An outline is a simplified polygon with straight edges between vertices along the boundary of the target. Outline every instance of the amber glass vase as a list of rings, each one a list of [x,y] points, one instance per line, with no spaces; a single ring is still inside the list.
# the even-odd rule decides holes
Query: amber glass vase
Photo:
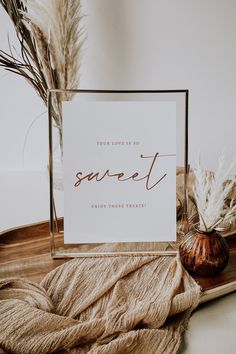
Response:
[[[228,262],[229,256],[229,250],[228,245],[224,237],[223,237],[214,230],[210,232],[202,232],[196,229],[193,229],[187,233],[184,238],[181,242],[179,246],[179,252],[182,263],[188,272],[194,274],[205,277],[215,276],[224,270]]]

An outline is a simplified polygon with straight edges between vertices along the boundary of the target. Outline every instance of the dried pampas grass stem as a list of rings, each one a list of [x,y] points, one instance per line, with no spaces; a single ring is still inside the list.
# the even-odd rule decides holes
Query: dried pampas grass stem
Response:
[[[47,93],[48,89],[73,89],[78,88],[79,82],[79,71],[81,48],[84,41],[83,31],[81,28],[81,20],[82,20],[80,0],[0,0],[1,4],[13,22],[21,48],[21,52],[19,56],[9,44],[9,53],[0,50],[0,65],[7,70],[22,76],[32,85],[47,106]],[[57,101],[54,108],[54,119],[57,126],[61,132],[62,124],[60,110],[62,100],[69,99],[72,97],[70,96],[57,95]]]
[[[236,163],[232,163],[229,167],[226,167],[225,160],[225,155],[222,153],[219,158],[218,167],[215,173],[208,172],[202,168],[199,160],[195,169],[194,168],[195,180],[194,190],[193,188],[195,202],[196,204],[199,216],[199,229],[202,231],[211,231],[217,227],[222,230],[221,226],[236,217],[236,206],[233,199],[228,207],[226,207],[226,201],[232,188],[236,182],[236,178],[231,176]]]

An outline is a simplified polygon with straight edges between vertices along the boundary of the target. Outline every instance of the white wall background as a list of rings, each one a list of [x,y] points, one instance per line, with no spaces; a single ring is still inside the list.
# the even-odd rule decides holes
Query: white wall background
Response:
[[[186,88],[190,89],[190,160],[192,164],[201,150],[206,166],[213,169],[216,165],[217,158],[224,146],[227,150],[229,159],[234,158],[236,145],[235,137],[236,131],[236,0],[231,0],[108,0],[83,0],[83,11],[86,15],[84,22],[88,37],[85,44],[81,70],[81,87],[101,89],[165,89]],[[22,79],[0,69],[0,169],[5,170],[43,170],[47,163],[47,116],[37,117],[44,112],[45,108],[30,86]],[[10,33],[11,42],[16,42],[10,21],[0,8],[0,48],[7,48],[7,34]],[[29,132],[25,148],[23,165],[23,147],[28,128],[36,120]]]

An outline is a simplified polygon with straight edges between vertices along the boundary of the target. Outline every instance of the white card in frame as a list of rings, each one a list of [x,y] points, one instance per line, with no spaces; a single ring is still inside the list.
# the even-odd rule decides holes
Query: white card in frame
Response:
[[[120,255],[175,254],[176,250],[170,247],[176,240],[176,166],[184,166],[183,185],[185,192],[184,208],[187,212],[186,200],[188,127],[188,90],[158,91],[106,91],[84,90],[51,90],[49,96],[50,166],[51,244],[52,257],[59,257]],[[63,107],[60,111],[61,125],[61,143],[57,144],[53,130],[54,113],[59,111],[58,107]],[[63,172],[58,173],[58,154],[56,145],[60,145]],[[66,100],[59,106],[63,94]],[[58,178],[62,180],[58,189]]]

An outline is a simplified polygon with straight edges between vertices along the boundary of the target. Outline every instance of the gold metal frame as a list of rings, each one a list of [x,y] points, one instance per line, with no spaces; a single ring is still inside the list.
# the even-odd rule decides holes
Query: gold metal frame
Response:
[[[176,94],[183,94],[184,96],[185,107],[184,112],[184,124],[185,128],[184,137],[184,179],[183,183],[184,191],[184,216],[187,217],[188,207],[188,176],[189,172],[188,157],[188,124],[189,102],[189,90],[185,89],[167,90],[94,90],[90,89],[64,90],[53,89],[48,91],[48,111],[49,133],[49,168],[50,190],[50,249],[52,258],[62,258],[85,257],[124,256],[144,256],[167,255],[176,255],[179,251],[171,249],[152,251],[145,251],[141,250],[131,251],[96,251],[88,252],[83,250],[79,252],[76,246],[81,246],[80,244],[71,246],[71,248],[66,250],[64,243],[63,219],[57,217],[56,205],[54,196],[53,179],[53,138],[52,129],[53,125],[52,104],[52,100],[53,94],[73,94],[77,93],[96,94],[120,94],[118,93],[127,94]],[[62,245],[58,247],[56,245],[56,239],[62,241]],[[158,240],[155,244],[162,244]],[[145,244],[145,241],[140,243]]]

